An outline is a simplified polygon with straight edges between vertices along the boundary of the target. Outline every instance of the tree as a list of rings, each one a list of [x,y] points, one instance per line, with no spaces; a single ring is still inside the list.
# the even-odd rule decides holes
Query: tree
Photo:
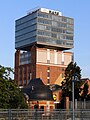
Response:
[[[10,76],[11,73],[13,73],[13,70],[11,68],[2,66],[0,64],[0,108],[8,109],[9,107],[9,109],[14,108],[12,109],[19,108],[27,108],[27,104],[25,102],[23,94],[21,91],[16,85]]]
[[[89,101],[90,99],[90,94],[88,94],[87,97],[87,101]]]
[[[65,78],[62,83],[62,96],[63,98],[67,96],[71,99],[70,100],[72,99],[72,77],[75,75],[77,75],[79,81],[75,82],[75,98],[79,99],[77,98],[81,97],[79,96],[79,92],[81,83],[80,79],[81,77],[81,70],[79,66],[78,67],[75,61],[75,63],[71,62],[67,67],[65,71]]]

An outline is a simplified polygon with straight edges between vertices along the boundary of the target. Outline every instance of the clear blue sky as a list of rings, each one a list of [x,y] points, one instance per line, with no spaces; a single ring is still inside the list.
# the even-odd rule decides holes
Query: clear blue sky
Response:
[[[27,14],[27,11],[36,7],[43,7],[60,11],[64,14],[63,15],[74,18],[74,50],[73,48],[74,54],[74,61],[78,63],[76,64],[79,65],[82,70],[82,77],[86,77],[90,78],[90,0],[1,0],[0,3],[0,63],[1,65],[8,66],[14,68],[14,62],[15,44],[15,20]]]

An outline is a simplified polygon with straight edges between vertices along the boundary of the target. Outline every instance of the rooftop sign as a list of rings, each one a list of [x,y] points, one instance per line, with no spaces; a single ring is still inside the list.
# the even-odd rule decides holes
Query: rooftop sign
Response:
[[[58,11],[49,9],[44,8],[40,8],[41,13],[42,12],[51,13],[57,15],[62,16],[62,13]]]
[[[62,16],[62,13],[58,11],[49,9],[43,8],[37,8],[39,7],[35,8],[29,11],[28,14],[32,13],[36,11],[42,11],[40,12],[50,13],[56,15]]]

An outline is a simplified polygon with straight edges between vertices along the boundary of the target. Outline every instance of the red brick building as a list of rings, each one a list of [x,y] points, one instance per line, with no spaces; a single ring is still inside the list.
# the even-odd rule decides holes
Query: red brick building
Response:
[[[83,89],[85,84],[87,83],[88,87],[88,94],[90,94],[90,79],[88,78],[83,78],[81,79],[82,81],[82,86],[80,87],[82,90],[81,95],[83,93]]]
[[[43,80],[44,84],[58,84],[60,85],[62,80],[64,77],[64,73],[65,69],[67,66],[72,60],[72,53],[70,52],[64,52],[59,50],[53,49],[44,48],[40,48],[36,46],[32,46],[30,51],[23,51],[23,53],[22,54],[20,50],[18,50],[16,51],[15,56],[15,78],[16,82],[18,85],[19,86],[24,86],[28,84],[30,80],[30,79],[35,78],[41,78]]]

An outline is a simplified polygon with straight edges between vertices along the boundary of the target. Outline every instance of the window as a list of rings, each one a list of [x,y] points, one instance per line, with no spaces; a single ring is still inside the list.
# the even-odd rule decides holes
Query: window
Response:
[[[47,70],[47,84],[50,84],[50,67],[48,67]]]
[[[62,61],[61,64],[64,65],[64,61]]]
[[[31,80],[28,80],[28,84],[30,81]]]
[[[37,29],[42,30],[49,30],[50,31],[51,30],[51,26],[44,25],[42,24],[38,24],[37,27]]]
[[[38,30],[38,35],[40,35],[44,36],[42,35],[47,36],[51,36],[51,33],[49,32],[42,31]]]
[[[67,18],[66,17],[62,17],[62,20],[63,22],[67,22]]]
[[[53,23],[49,20],[42,19],[38,19],[39,24],[40,23],[47,24],[51,24]]]
[[[20,80],[20,84],[18,85],[22,85],[22,80]]]
[[[73,36],[66,36],[66,39],[71,40],[73,40]]]
[[[50,77],[50,72],[47,72],[47,77]]]
[[[62,68],[62,71],[64,71],[64,68]]]
[[[24,80],[24,85],[26,85],[26,80]]]
[[[47,63],[50,63],[50,60],[47,60]]]
[[[53,17],[49,14],[42,13],[38,13],[38,16],[44,18],[50,18]]]
[[[50,70],[50,67],[48,67],[48,70]]]
[[[48,82],[49,85],[50,83],[50,79],[49,78],[47,82]]]
[[[57,34],[53,33],[52,34],[51,33],[52,37],[57,38]]]
[[[74,24],[74,20],[70,18],[67,18],[67,22],[71,24]]]
[[[57,22],[53,21],[52,22],[53,27],[54,26],[58,26]]]
[[[50,26],[46,26],[46,30],[51,30],[51,27]]]
[[[72,29],[74,29],[74,26],[71,24],[67,24],[67,28]]]
[[[62,78],[64,78],[64,73],[62,73]]]
[[[20,54],[20,65],[27,64],[31,62],[31,52],[24,52]]]
[[[40,106],[40,109],[43,110],[44,110],[44,106]]]
[[[56,21],[60,21],[60,17],[56,16],[57,15],[52,15],[52,20]]]

